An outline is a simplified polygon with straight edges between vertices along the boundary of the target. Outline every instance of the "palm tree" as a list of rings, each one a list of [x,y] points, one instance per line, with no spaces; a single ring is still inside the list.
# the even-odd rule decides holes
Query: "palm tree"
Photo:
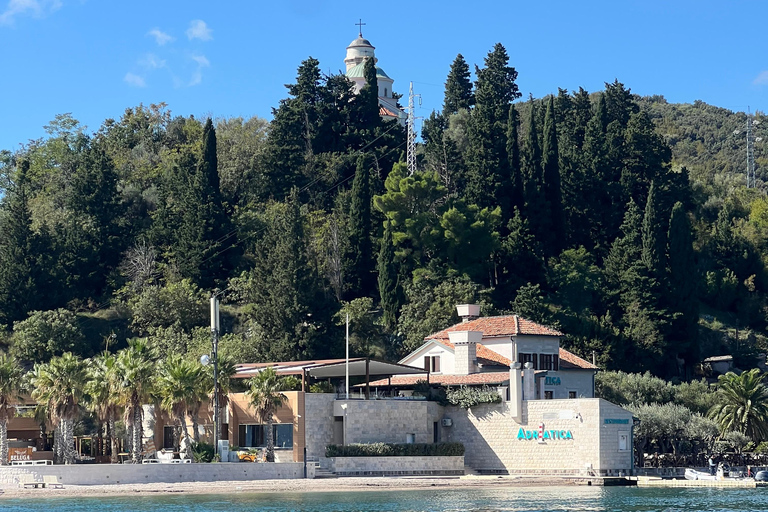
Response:
[[[762,382],[765,376],[756,368],[738,375],[730,372],[720,376],[718,382],[717,401],[707,415],[717,421],[723,433],[730,431],[737,431],[748,436],[756,442],[768,438],[768,388]]]
[[[266,423],[265,434],[267,444],[266,449],[266,462],[274,462],[274,451],[273,416],[277,409],[287,401],[287,397],[281,392],[287,389],[283,380],[278,377],[274,369],[270,367],[261,371],[249,380],[249,389],[245,392],[250,401],[250,405],[254,408],[261,421]]]
[[[105,352],[104,354],[92,358],[87,372],[88,378],[84,391],[87,397],[88,409],[95,413],[102,425],[106,425],[107,435],[110,444],[111,462],[118,463],[118,452],[117,439],[115,435],[115,423],[119,407],[119,378],[116,356]]]
[[[16,360],[3,353],[0,357],[0,465],[6,465],[9,463],[8,458],[8,449],[7,428],[9,419],[15,415],[15,409],[14,402],[18,402],[23,398],[20,396],[25,390],[24,382],[22,378],[22,369]]]
[[[195,404],[199,402],[202,377],[202,370],[201,365],[183,358],[179,355],[172,355],[164,360],[160,367],[156,388],[160,401],[160,407],[174,417],[181,429],[181,434],[185,442],[185,458],[192,458],[186,419],[187,415],[191,409],[195,410]]]
[[[65,464],[73,464],[75,460],[73,429],[73,424],[79,413],[79,407],[83,389],[86,379],[86,371],[82,360],[68,351],[61,356],[52,358],[48,364],[35,364],[30,382],[35,388],[32,393],[33,399],[45,403],[52,421],[58,425],[58,434],[55,439],[56,450],[62,457]]]
[[[147,344],[142,340],[132,340],[126,349],[121,350],[117,356],[118,387],[119,387],[118,401],[124,408],[124,417],[126,425],[131,430],[131,458],[134,463],[140,463],[143,437],[143,404],[151,399],[156,372],[156,367]]]

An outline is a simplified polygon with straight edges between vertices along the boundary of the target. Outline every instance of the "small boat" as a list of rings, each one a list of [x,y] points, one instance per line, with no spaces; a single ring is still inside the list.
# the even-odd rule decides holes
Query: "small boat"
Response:
[[[684,475],[686,480],[719,480],[718,476],[705,472],[695,470],[690,468],[686,468]]]

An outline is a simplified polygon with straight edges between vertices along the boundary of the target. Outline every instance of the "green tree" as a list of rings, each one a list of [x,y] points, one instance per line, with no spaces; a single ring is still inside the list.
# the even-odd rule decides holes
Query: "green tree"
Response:
[[[191,446],[186,419],[188,413],[199,409],[201,383],[203,379],[203,372],[201,366],[177,354],[171,354],[163,360],[159,367],[155,388],[162,409],[167,412],[175,419],[180,436],[179,441],[184,448],[184,458],[192,459]]]
[[[544,194],[542,168],[542,154],[539,142],[539,133],[536,122],[536,108],[532,98],[529,102],[530,108],[527,130],[523,144],[521,155],[523,174],[523,185],[525,201],[524,216],[528,220],[532,234],[540,241],[548,228],[548,214]]]
[[[15,416],[16,411],[15,404],[20,402],[22,398],[21,394],[26,391],[25,381],[23,379],[23,371],[18,362],[6,354],[0,355],[0,465],[9,465],[8,450],[8,421]]]
[[[723,432],[738,431],[756,441],[768,440],[768,389],[763,383],[765,376],[759,369],[755,368],[739,375],[729,372],[719,377],[718,382],[717,401],[707,414],[717,422]]]
[[[61,455],[64,464],[75,464],[74,437],[74,421],[78,417],[80,404],[86,379],[86,370],[82,360],[68,351],[62,355],[51,359],[48,363],[36,363],[31,375],[32,398],[38,402],[46,405],[48,413],[52,422],[57,425],[56,452]]]
[[[442,113],[445,117],[458,112],[461,108],[469,110],[474,104],[474,96],[472,90],[472,84],[470,80],[470,72],[469,67],[462,54],[459,53],[452,64],[445,85],[444,103]]]
[[[124,420],[130,432],[130,447],[131,457],[134,463],[140,463],[143,437],[143,406],[152,396],[155,384],[156,370],[156,364],[151,358],[150,349],[143,340],[133,340],[126,349],[121,350],[117,355],[117,361],[119,380],[119,401],[124,411]]]
[[[642,228],[642,246],[641,259],[651,276],[659,280],[664,279],[666,271],[665,257],[666,251],[666,231],[660,218],[660,208],[656,196],[655,188],[653,183],[651,183],[647,198]]]
[[[397,324],[397,320],[401,302],[401,296],[400,287],[395,259],[395,255],[392,231],[389,222],[385,220],[384,227],[384,231],[378,256],[377,266],[378,274],[378,288],[383,314],[383,323],[385,328],[389,333],[393,332]]]
[[[518,289],[527,283],[540,283],[545,281],[544,262],[541,245],[531,232],[529,222],[522,216],[520,211],[516,209],[513,217],[509,222],[507,228],[508,234],[501,240],[501,247],[498,255],[500,266],[494,294],[498,303],[507,304],[512,301]]]
[[[550,315],[539,284],[534,284],[528,283],[519,288],[515,297],[510,306],[514,313],[532,321],[545,324],[549,323]]]
[[[348,276],[351,297],[368,296],[374,294],[373,253],[371,234],[372,229],[371,212],[372,202],[370,169],[371,161],[362,154],[358,159],[357,168],[352,186],[352,193],[349,217],[349,225],[350,253],[347,258],[350,263],[350,269]]]
[[[548,207],[549,223],[550,228],[545,237],[545,254],[550,257],[558,255],[562,250],[565,239],[565,230],[562,198],[557,129],[555,115],[554,97],[550,96],[548,101],[544,124],[544,134],[542,164],[543,179],[542,184],[544,199]]]
[[[25,320],[14,323],[11,341],[11,353],[20,360],[32,362],[46,362],[55,356],[59,356],[66,352],[72,352],[81,354],[85,351],[84,338],[75,314],[65,309],[59,309],[50,311],[35,311]]]
[[[287,397],[281,392],[287,390],[283,379],[279,378],[273,368],[268,367],[258,373],[248,381],[248,387],[246,393],[250,406],[253,407],[260,420],[265,423],[266,451],[266,462],[274,462],[274,441],[273,424],[275,412],[287,401]]]
[[[118,445],[115,430],[115,424],[119,410],[119,396],[121,391],[118,387],[118,379],[117,356],[106,352],[91,358],[86,371],[87,380],[83,391],[85,395],[88,409],[93,412],[106,430],[107,437],[109,441],[111,459],[112,463],[118,463]]]
[[[509,167],[511,188],[510,193],[510,201],[512,209],[523,210],[525,204],[523,170],[521,166],[521,158],[519,140],[519,116],[513,103],[509,109],[509,117],[507,123],[507,145],[506,147]]]
[[[155,328],[165,328],[177,325],[181,331],[189,332],[195,327],[205,323],[207,316],[207,300],[201,289],[188,279],[183,280],[162,286],[148,286],[139,294],[129,299],[128,304],[132,316],[131,323],[138,333],[143,335],[148,333]]]

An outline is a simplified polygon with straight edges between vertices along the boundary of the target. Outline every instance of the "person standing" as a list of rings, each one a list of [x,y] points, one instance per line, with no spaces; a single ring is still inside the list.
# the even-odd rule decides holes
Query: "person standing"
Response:
[[[715,463],[712,455],[710,455],[708,461],[710,473],[713,476],[717,475],[716,474],[716,465]]]

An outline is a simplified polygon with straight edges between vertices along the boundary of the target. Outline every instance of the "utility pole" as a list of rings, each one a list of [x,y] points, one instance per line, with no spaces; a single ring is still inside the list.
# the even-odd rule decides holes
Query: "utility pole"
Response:
[[[214,421],[213,432],[215,453],[220,455],[219,448],[219,400],[218,363],[218,341],[220,330],[219,301],[215,294],[210,298],[211,316],[212,351],[213,367],[214,391]]]

